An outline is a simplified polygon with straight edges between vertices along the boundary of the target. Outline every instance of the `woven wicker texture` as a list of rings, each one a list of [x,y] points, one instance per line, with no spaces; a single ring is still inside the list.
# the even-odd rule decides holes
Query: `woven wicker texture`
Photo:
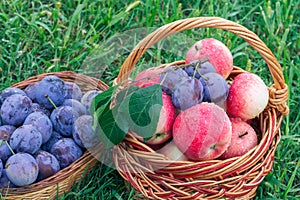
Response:
[[[128,133],[124,141],[114,148],[114,161],[119,172],[124,179],[130,182],[133,187],[146,198],[154,199],[250,199],[254,197],[258,186],[266,175],[272,170],[275,149],[280,139],[280,126],[283,116],[288,114],[289,111],[286,103],[288,96],[288,88],[284,81],[281,66],[267,46],[260,40],[258,36],[241,25],[218,17],[201,17],[197,18],[190,18],[173,22],[159,28],[150,34],[139,43],[130,54],[123,64],[115,83],[122,83],[128,80],[130,73],[134,66],[147,49],[160,40],[172,34],[185,30],[196,28],[216,28],[229,31],[237,35],[242,38],[252,46],[262,57],[265,61],[273,78],[274,83],[269,88],[269,92],[270,96],[268,106],[262,114],[254,121],[253,126],[259,135],[260,142],[257,146],[243,156],[233,158],[225,160],[214,160],[198,162],[184,161],[172,161],[163,155],[156,152],[148,146],[141,142],[132,134]],[[235,67],[229,78],[232,78],[238,74],[243,72],[242,68]],[[185,61],[177,61],[172,64],[181,64]],[[169,64],[167,64],[158,67],[165,67]]]
[[[86,151],[81,157],[69,166],[61,170],[54,175],[48,178],[38,182],[25,187],[12,188],[4,189],[1,192],[2,198],[7,200],[28,199],[32,200],[49,199],[56,199],[57,197],[70,190],[74,183],[85,177],[84,176],[99,162],[90,152]],[[83,92],[94,89],[105,90],[109,87],[101,81],[95,78],[83,75],[77,74],[73,72],[66,71],[64,72],[47,73],[32,77],[26,80],[13,85],[10,87],[17,87],[23,89],[30,84],[39,81],[46,76],[51,75],[55,75],[59,77],[65,81],[75,82],[79,85]],[[99,145],[97,152],[100,154],[103,147],[102,145]]]

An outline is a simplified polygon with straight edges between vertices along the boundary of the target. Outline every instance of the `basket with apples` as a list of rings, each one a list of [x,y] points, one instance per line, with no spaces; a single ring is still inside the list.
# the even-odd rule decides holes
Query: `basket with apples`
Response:
[[[260,39],[257,35],[239,24],[217,17],[200,17],[176,21],[161,27],[142,40],[131,53],[122,65],[119,75],[114,82],[116,86],[111,88],[96,100],[95,117],[99,119],[96,123],[102,127],[102,139],[106,145],[113,148],[113,157],[116,168],[124,179],[130,182],[133,187],[146,198],[155,199],[231,199],[236,198],[249,199],[254,197],[258,186],[264,178],[272,169],[274,153],[280,138],[279,128],[283,117],[289,112],[286,104],[288,87],[285,83],[280,65],[272,53]],[[232,55],[227,47],[221,42],[212,38],[203,38],[192,46],[186,55],[186,60],[178,61],[149,69],[138,74],[134,80],[129,80],[129,76],[134,66],[147,49],[169,35],[193,28],[218,28],[232,32],[247,41],[254,49],[258,51],[267,64],[275,83],[268,87],[260,77],[233,65]],[[110,119],[115,119],[111,124],[105,123]]]
[[[108,86],[98,79],[84,75],[65,71],[66,72],[47,73],[35,76],[21,82],[15,84],[1,91],[0,96],[0,176],[1,199],[54,199],[70,190],[74,183],[85,176],[99,161],[95,158],[100,155],[103,147],[96,136],[96,132],[92,128],[92,117],[89,110],[92,100],[95,96],[108,88]],[[95,149],[92,154],[90,149]]]

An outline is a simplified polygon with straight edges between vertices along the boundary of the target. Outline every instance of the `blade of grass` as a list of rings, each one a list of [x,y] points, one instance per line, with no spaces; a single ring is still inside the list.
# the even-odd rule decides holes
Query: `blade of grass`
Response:
[[[288,199],[287,196],[291,189],[296,176],[298,172],[298,168],[300,167],[300,159],[298,159],[298,161],[292,174],[287,185],[287,187],[285,191],[283,197],[284,195],[284,199]]]

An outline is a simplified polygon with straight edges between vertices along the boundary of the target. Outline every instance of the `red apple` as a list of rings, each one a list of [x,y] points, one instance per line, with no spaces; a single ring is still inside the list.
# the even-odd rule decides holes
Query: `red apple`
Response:
[[[162,101],[163,105],[162,108],[160,112],[160,116],[158,122],[156,131],[154,136],[153,136],[148,140],[145,142],[148,144],[152,144],[152,145],[156,144],[160,144],[165,142],[172,137],[172,129],[174,121],[176,117],[176,111],[175,107],[174,107],[170,96],[163,92],[162,93]]]
[[[180,150],[186,155],[188,159],[198,161],[215,159],[224,153],[228,146],[230,142],[232,132],[231,123],[225,111],[214,103],[203,102],[181,112],[176,118],[173,127],[173,138],[175,143]]]
[[[199,41],[194,44],[188,51],[186,55],[186,64],[187,64],[195,60],[206,59],[208,59],[211,64],[215,67],[216,72],[223,76],[226,79],[229,75],[233,69],[233,58],[231,53],[227,46],[218,40],[217,40],[213,38],[206,38],[204,39]]]
[[[229,93],[226,104],[226,110],[232,117],[236,117],[245,120],[252,119],[259,115],[267,106],[269,97],[268,88],[260,77],[252,73],[244,72],[246,73],[242,73],[235,77],[229,89]]]
[[[257,145],[257,137],[256,133],[252,127],[247,123],[238,118],[230,118],[230,120],[232,124],[232,135],[230,144],[226,151],[221,155],[220,159],[225,159],[243,155],[249,151],[251,149]]]
[[[176,145],[173,140],[171,141],[165,145],[160,149],[159,148],[158,152],[166,156],[171,160],[181,161],[185,161],[188,160],[186,156],[182,153]]]
[[[152,68],[150,69],[144,70],[137,74],[134,81],[134,85],[142,88],[151,86],[155,84],[159,84],[160,82],[160,76],[163,71],[163,68]]]

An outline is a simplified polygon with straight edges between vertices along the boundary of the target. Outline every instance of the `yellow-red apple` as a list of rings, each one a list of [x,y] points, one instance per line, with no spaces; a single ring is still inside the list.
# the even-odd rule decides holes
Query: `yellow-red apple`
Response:
[[[233,69],[233,59],[232,55],[230,51],[226,45],[220,41],[213,38],[205,38],[195,43],[188,51],[186,55],[186,64],[188,64],[195,60],[199,60],[208,59],[208,60],[214,67],[217,73],[221,75],[226,79],[229,75]]]
[[[161,109],[159,118],[156,131],[154,135],[148,140],[145,142],[148,144],[152,144],[152,145],[156,144],[160,144],[165,142],[172,137],[172,129],[174,121],[176,117],[176,110],[172,103],[171,97],[165,93],[163,91],[162,93],[162,101],[163,105]]]
[[[226,111],[233,117],[242,118],[240,119],[247,120],[252,119],[259,115],[267,106],[269,97],[268,88],[260,77],[252,73],[244,72],[246,73],[242,73],[235,77],[229,89],[228,97],[226,103]]]
[[[256,133],[254,129],[247,123],[238,118],[230,118],[230,120],[232,124],[232,135],[230,144],[226,151],[221,155],[220,159],[225,159],[229,158],[243,155],[256,146],[258,141]]]
[[[176,118],[173,127],[173,138],[176,145],[187,157],[189,159],[197,161],[208,160],[214,159],[218,157],[224,153],[228,146],[230,142],[232,133],[231,123],[229,118],[225,111],[214,103],[203,102],[181,112]]]
[[[134,82],[133,82],[135,86],[137,86],[143,88],[151,86],[155,84],[159,84],[160,82],[160,76],[163,71],[163,68],[150,68],[152,69],[147,69],[143,71],[139,72],[135,78]]]

